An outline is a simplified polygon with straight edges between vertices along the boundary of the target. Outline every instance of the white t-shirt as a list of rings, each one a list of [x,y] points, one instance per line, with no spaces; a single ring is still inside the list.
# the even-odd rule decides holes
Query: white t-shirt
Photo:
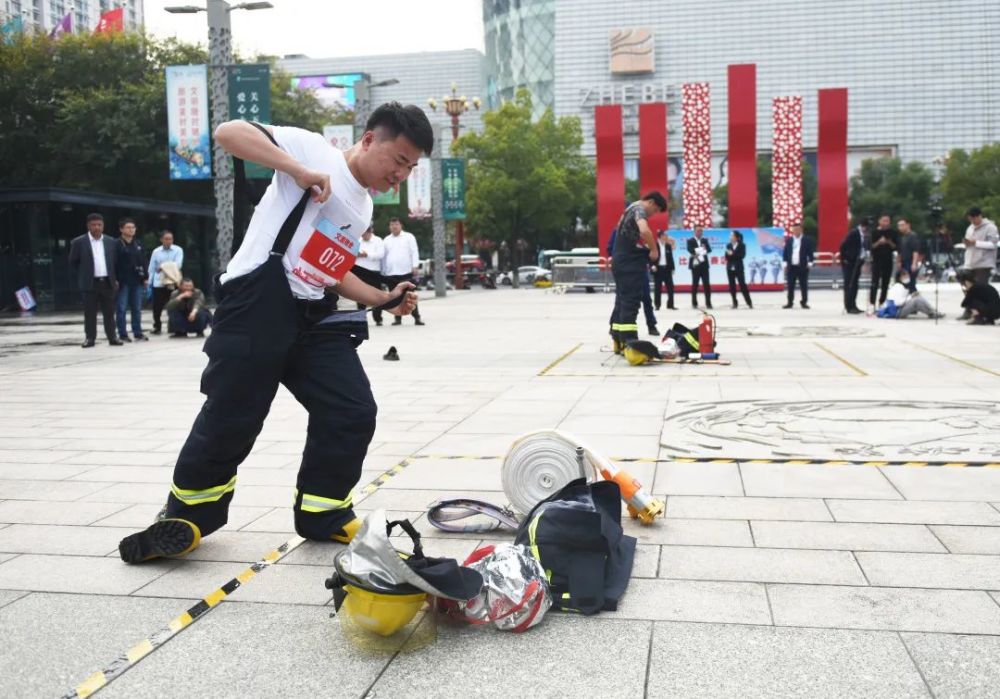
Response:
[[[392,276],[400,276],[413,273],[413,269],[419,266],[419,256],[418,247],[414,236],[406,231],[401,231],[398,235],[388,234],[383,241],[385,252],[382,264],[383,275]]]
[[[373,204],[367,190],[358,183],[349,170],[343,152],[333,147],[322,135],[291,127],[272,127],[273,135],[280,148],[310,169],[330,175],[332,195],[322,206],[310,199],[305,208],[304,214],[282,260],[293,296],[306,299],[321,299],[325,288],[338,282],[324,270],[301,259],[303,251],[310,242],[324,241],[338,230],[354,241],[354,255],[357,251],[357,242],[371,220]],[[251,272],[266,261],[282,224],[301,198],[303,191],[288,174],[276,171],[270,184],[251,218],[245,238],[220,279],[223,283]],[[319,232],[316,226],[320,218],[326,219],[323,228],[326,234]]]

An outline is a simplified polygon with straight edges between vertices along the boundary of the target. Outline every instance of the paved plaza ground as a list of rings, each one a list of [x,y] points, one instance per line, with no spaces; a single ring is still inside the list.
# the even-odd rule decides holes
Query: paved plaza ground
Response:
[[[500,459],[517,434],[551,426],[577,434],[625,466],[667,503],[667,517],[650,527],[624,524],[640,541],[632,581],[618,612],[582,617],[553,613],[525,635],[440,624],[434,644],[382,653],[359,648],[343,635],[324,585],[337,544],[302,543],[100,691],[107,697],[335,696],[339,697],[746,696],[997,697],[1000,679],[1000,327],[968,327],[954,320],[960,292],[952,285],[940,289],[947,320],[886,320],[841,314],[838,291],[814,291],[811,310],[782,310],[783,294],[756,295],[756,309],[729,310],[728,295],[715,294],[720,349],[732,366],[629,366],[605,351],[611,296],[532,289],[456,292],[421,304],[427,327],[372,327],[372,340],[360,348],[379,406],[378,428],[363,471],[363,485],[402,462],[406,467],[356,506],[361,513],[380,507],[416,520],[430,554],[463,557],[482,536],[446,534],[426,525],[424,508],[440,496],[471,496],[501,504]],[[307,415],[283,388],[240,476],[229,524],[186,559],[127,566],[117,558],[118,540],[149,524],[165,499],[174,460],[200,404],[201,341],[159,338],[143,344],[82,350],[82,317],[58,315],[0,320],[0,629],[5,697],[58,696],[72,689],[294,535],[290,508]],[[660,328],[699,320],[682,294],[676,311],[660,312]],[[401,362],[381,360],[389,345],[397,346]]]

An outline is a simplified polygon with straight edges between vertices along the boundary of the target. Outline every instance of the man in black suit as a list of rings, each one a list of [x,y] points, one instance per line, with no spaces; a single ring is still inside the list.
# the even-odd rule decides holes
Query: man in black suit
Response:
[[[861,271],[869,246],[868,220],[861,220],[857,226],[849,231],[840,245],[839,254],[844,282],[844,307],[846,312],[852,314],[858,314],[863,312],[857,307],[856,299]]]
[[[783,308],[788,309],[793,307],[795,285],[798,280],[801,292],[801,307],[808,310],[808,283],[809,269],[813,266],[814,260],[815,245],[811,239],[803,237],[802,224],[793,224],[790,228],[792,235],[786,241],[783,254],[784,266],[787,271],[787,303]]]
[[[705,304],[708,309],[712,309],[709,270],[709,254],[712,250],[708,240],[702,237],[703,231],[702,226],[695,226],[694,231],[694,237],[687,240],[687,248],[689,255],[689,265],[691,272],[691,280],[692,306],[697,309],[697,292],[699,280],[701,280],[705,298]]]
[[[729,290],[732,300],[732,308],[736,310],[738,306],[737,295],[737,283],[746,303],[749,308],[753,308],[751,299],[745,279],[744,261],[746,250],[742,233],[734,229],[731,233],[730,241],[727,245],[725,255]]]
[[[888,289],[894,266],[894,252],[899,248],[899,236],[897,230],[892,227],[891,218],[887,213],[879,216],[877,229],[872,233],[870,249],[871,257],[871,284],[869,292],[869,305],[879,307],[885,303]],[[878,302],[876,305],[876,293],[878,293]]]
[[[82,348],[89,348],[95,345],[97,328],[96,324],[97,308],[101,310],[105,333],[110,345],[124,345],[116,336],[114,306],[118,289],[116,269],[117,253],[117,241],[103,234],[104,220],[102,214],[92,213],[87,216],[88,233],[73,239],[70,246],[69,263],[72,271],[77,277],[78,288],[83,294],[86,338]]]
[[[667,230],[659,230],[658,235],[659,257],[653,267],[654,275],[654,304],[657,311],[661,309],[661,287],[666,284],[667,296],[667,308],[674,310],[674,288],[672,275],[675,267],[673,256],[674,240],[670,238]]]

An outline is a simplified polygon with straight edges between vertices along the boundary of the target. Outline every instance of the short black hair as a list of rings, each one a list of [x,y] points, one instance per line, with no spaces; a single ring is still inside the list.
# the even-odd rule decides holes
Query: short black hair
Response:
[[[967,210],[966,215],[968,217],[975,217],[982,216],[982,210],[977,206],[972,206]]]
[[[380,105],[369,117],[366,124],[366,130],[372,131],[380,126],[390,133],[393,138],[403,135],[416,146],[429,156],[433,148],[434,140],[433,129],[423,110],[415,105],[402,106],[399,102],[394,101]]]
[[[735,235],[740,242],[743,242],[743,235],[740,231],[736,230],[733,230],[731,234]]]
[[[119,229],[130,223],[136,226],[136,223],[134,219],[130,217],[126,217],[119,219],[118,223]]]
[[[389,218],[389,223],[398,222],[396,223],[401,223],[401,219],[398,217],[394,216]]]
[[[92,221],[99,221],[104,222],[104,218],[102,214],[98,213],[89,213],[86,220],[88,223]]]
[[[651,191],[641,198],[645,201],[652,201],[659,208],[661,212],[666,212],[668,208],[667,202],[664,196],[658,191]]]
[[[899,217],[897,220],[897,224],[903,222],[907,223],[908,224],[910,223],[908,219],[905,217]]]
[[[173,233],[172,231],[168,229],[164,229],[159,236],[161,240],[165,235],[169,234],[173,237]]]
[[[185,283],[189,283],[194,284],[193,279],[189,277],[183,277],[180,283],[182,284]]]

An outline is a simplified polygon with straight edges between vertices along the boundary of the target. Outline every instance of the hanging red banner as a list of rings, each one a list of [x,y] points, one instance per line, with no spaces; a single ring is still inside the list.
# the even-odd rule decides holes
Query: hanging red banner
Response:
[[[728,65],[728,225],[734,227],[756,227],[758,223],[756,152],[756,65],[752,64]]]
[[[625,203],[625,185],[622,131],[622,114],[620,105],[602,105],[594,107],[595,141],[597,161],[596,168],[596,200],[599,249],[603,255],[612,231],[615,227],[624,209]]]
[[[847,150],[848,88],[831,88],[818,90],[819,127],[818,132],[818,231],[817,250],[830,252],[836,250],[849,224]]]
[[[667,105],[663,103],[644,103],[639,106],[639,168],[640,196],[652,191],[658,191],[669,200],[667,161]],[[652,217],[649,223],[653,232],[669,228],[669,214],[663,213]]]

